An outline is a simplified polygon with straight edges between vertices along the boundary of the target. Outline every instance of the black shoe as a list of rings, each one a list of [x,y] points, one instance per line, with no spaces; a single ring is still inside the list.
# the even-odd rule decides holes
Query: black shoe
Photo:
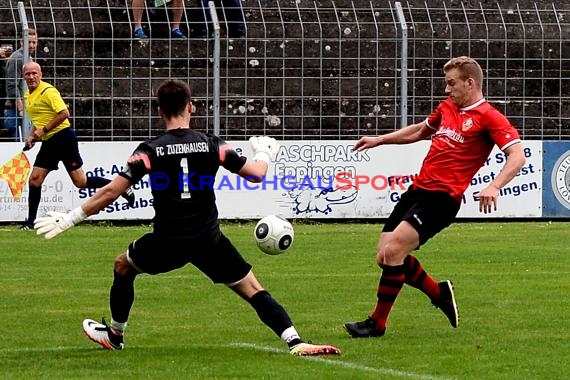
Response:
[[[121,196],[127,201],[129,206],[132,207],[134,207],[135,201],[135,196],[133,191],[132,188],[128,188]]]
[[[378,330],[376,326],[376,322],[369,316],[366,320],[359,322],[353,322],[345,323],[344,326],[346,330],[353,338],[366,337],[380,337],[384,335],[386,330]]]
[[[436,301],[432,301],[433,305],[438,308],[445,314],[453,328],[458,328],[459,318],[457,306],[455,299],[454,294],[452,283],[450,280],[445,280],[438,283],[440,290],[440,298]]]
[[[26,222],[27,223],[22,224],[19,229],[23,231],[33,230],[34,229],[34,225]]]

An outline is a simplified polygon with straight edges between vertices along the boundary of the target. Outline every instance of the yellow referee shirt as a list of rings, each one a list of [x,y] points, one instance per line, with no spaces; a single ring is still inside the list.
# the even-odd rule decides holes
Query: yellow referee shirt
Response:
[[[31,93],[27,90],[24,95],[24,98],[27,112],[35,129],[42,129],[60,112],[68,108],[66,105],[57,89],[48,83],[41,81],[37,88]],[[50,130],[47,134],[43,136],[42,140],[47,140],[56,133],[71,126],[68,118],[66,120],[56,127]]]

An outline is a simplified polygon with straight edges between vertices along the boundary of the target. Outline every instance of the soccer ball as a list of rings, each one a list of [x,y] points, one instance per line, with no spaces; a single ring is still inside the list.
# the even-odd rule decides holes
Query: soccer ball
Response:
[[[254,231],[254,238],[259,249],[263,252],[270,255],[278,255],[284,252],[292,245],[294,237],[294,231],[290,222],[282,217],[275,215],[270,215],[261,219],[257,224]]]

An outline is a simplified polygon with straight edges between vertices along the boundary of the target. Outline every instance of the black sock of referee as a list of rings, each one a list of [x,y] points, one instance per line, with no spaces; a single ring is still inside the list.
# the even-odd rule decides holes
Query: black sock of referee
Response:
[[[39,205],[41,198],[41,186],[39,187],[31,186],[30,184],[29,188],[28,201],[28,215],[27,224],[33,224],[36,218]]]

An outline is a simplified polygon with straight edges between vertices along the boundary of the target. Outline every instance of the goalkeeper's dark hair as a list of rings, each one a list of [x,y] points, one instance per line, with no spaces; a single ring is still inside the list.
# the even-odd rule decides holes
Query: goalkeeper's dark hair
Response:
[[[169,80],[160,85],[157,91],[157,95],[158,105],[165,117],[165,118],[170,119],[175,116],[179,116],[183,114],[186,107],[191,100],[191,90],[189,85],[185,82],[178,80]]]

